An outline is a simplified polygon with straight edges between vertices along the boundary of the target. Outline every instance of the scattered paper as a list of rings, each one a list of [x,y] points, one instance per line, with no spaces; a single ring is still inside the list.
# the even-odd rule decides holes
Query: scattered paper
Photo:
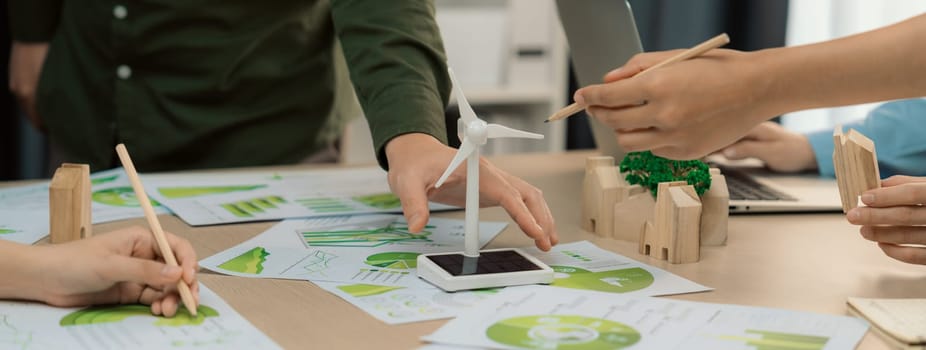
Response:
[[[33,244],[49,234],[49,181],[40,184],[4,189],[0,190],[0,238],[26,244]],[[117,168],[91,174],[91,195],[92,223],[97,224],[144,216],[123,168]],[[170,213],[167,209],[153,202],[156,214]]]
[[[182,308],[174,318],[155,317],[150,314],[150,307],[142,305],[116,305],[81,308],[58,308],[36,303],[0,301],[0,348],[7,349],[161,349],[174,348],[185,349],[200,348],[279,349],[280,347],[246,320],[212,291],[201,285],[198,315],[194,317]]]
[[[524,348],[535,349],[611,349],[629,347],[645,349],[850,349],[855,347],[867,331],[869,324],[857,318],[755,307],[702,303],[662,298],[636,297],[597,292],[535,286],[508,287],[460,315],[432,334],[423,338],[429,341],[443,344],[502,349]]]
[[[400,213],[402,209],[400,201],[390,192],[385,171],[378,168],[353,168],[322,170],[277,172],[266,171],[224,174],[153,174],[145,185],[151,197],[167,206],[183,220],[193,226],[243,222],[375,213]],[[431,203],[430,210],[447,210],[455,207]]]
[[[550,252],[543,252],[533,247],[524,249],[529,253],[553,268],[556,273],[552,286],[558,287],[596,291],[638,296],[656,296],[708,291],[712,289],[658,268],[644,264],[618,254],[602,249],[587,241],[556,245]]]
[[[432,287],[417,277],[417,256],[421,254],[463,250],[463,220],[432,218],[423,231],[415,234],[409,232],[402,215],[366,215],[283,221],[254,238],[201,261],[200,265],[213,271],[236,276],[263,278],[275,278],[423,288]],[[502,231],[507,224],[499,222],[481,222],[480,227],[480,246],[485,245]]]

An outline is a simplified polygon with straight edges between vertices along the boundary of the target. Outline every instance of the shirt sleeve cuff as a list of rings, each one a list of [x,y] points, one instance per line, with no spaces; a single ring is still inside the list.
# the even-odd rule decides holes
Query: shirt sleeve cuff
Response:
[[[9,0],[8,6],[11,36],[14,41],[31,43],[44,42],[50,42],[58,26],[59,16],[61,9],[61,0]]]
[[[385,146],[392,139],[403,134],[414,133],[422,133],[430,135],[447,145],[447,140],[445,120],[443,113],[445,107],[439,95],[433,89],[423,88],[417,84],[409,84],[414,86],[404,88],[400,86],[394,86],[389,92],[379,97],[372,105],[372,110],[365,111],[370,127],[378,162],[383,169],[388,170],[388,160],[385,153]],[[434,113],[441,113],[436,117]]]

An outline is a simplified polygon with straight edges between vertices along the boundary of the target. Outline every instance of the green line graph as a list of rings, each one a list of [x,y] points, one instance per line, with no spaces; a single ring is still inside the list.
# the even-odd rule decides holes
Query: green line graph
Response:
[[[393,243],[426,242],[432,242],[430,237],[435,226],[428,225],[421,232],[413,234],[408,231],[407,224],[394,222],[382,227],[367,229],[353,229],[329,231],[303,231],[299,233],[304,242],[311,246],[331,246],[354,247],[375,247]]]
[[[228,271],[251,274],[260,274],[263,270],[263,264],[266,260],[266,257],[271,254],[262,247],[256,247],[238,256],[217,266]]]
[[[207,317],[215,317],[219,316],[218,312],[209,306],[201,305],[197,308],[197,316],[192,316],[187,309],[181,307],[175,316],[171,318],[151,315],[150,307],[145,305],[119,305],[115,306],[100,306],[87,308],[75,311],[65,316],[60,320],[59,325],[64,327],[85,325],[89,325],[121,322],[130,317],[146,317],[155,319],[154,326],[169,326],[173,327],[188,326],[194,326],[202,324]]]
[[[742,342],[752,347],[757,350],[820,350],[824,348],[829,339],[828,337],[790,333],[756,330],[746,330],[744,335],[722,335],[717,337],[718,339]]]

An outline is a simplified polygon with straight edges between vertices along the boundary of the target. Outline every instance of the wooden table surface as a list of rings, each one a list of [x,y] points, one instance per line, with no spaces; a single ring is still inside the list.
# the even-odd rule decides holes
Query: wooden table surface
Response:
[[[537,154],[493,157],[497,166],[525,179],[542,190],[555,217],[561,242],[588,240],[603,248],[669,271],[715,289],[715,291],[669,297],[686,300],[770,307],[842,315],[847,313],[846,298],[850,296],[871,297],[926,297],[926,267],[902,263],[886,257],[875,244],[861,238],[856,227],[849,225],[841,214],[738,215],[730,217],[728,245],[721,247],[703,247],[699,263],[673,265],[637,254],[635,243],[600,238],[579,228],[581,188],[585,158],[593,153],[571,152],[559,154]],[[447,321],[434,321],[392,326],[382,323],[337,297],[307,282],[283,280],[253,279],[224,276],[202,270],[200,279],[255,325],[286,349],[410,349],[423,345],[418,337],[431,333]],[[213,226],[192,228],[173,216],[161,215],[163,229],[190,239],[200,258],[208,257],[254,236],[272,226],[274,222]],[[527,246],[533,244],[511,223],[488,247]],[[94,232],[104,232],[131,225],[145,225],[144,219],[138,219],[95,225]],[[886,349],[887,345],[870,331],[861,342],[860,349]],[[482,209],[481,219],[512,222],[501,208]],[[434,214],[440,217],[462,218],[463,211]]]

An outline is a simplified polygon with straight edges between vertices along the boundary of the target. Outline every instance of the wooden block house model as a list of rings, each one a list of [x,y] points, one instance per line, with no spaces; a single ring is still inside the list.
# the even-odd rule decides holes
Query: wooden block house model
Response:
[[[726,241],[728,216],[729,196],[725,180],[718,169],[710,169],[712,185],[700,198],[696,193],[694,187],[683,182],[664,182],[659,184],[656,200],[649,190],[639,185],[631,185],[622,176],[612,157],[589,157],[587,161],[583,189],[582,228],[601,236],[639,243],[641,254],[649,255],[673,263],[686,263],[699,261],[701,245],[724,245]]]
[[[841,126],[837,126],[834,132],[834,143],[833,162],[842,203],[843,211],[846,212],[858,206],[859,196],[865,191],[876,188],[880,188],[880,175],[874,142],[852,128],[847,134],[843,134]]]

